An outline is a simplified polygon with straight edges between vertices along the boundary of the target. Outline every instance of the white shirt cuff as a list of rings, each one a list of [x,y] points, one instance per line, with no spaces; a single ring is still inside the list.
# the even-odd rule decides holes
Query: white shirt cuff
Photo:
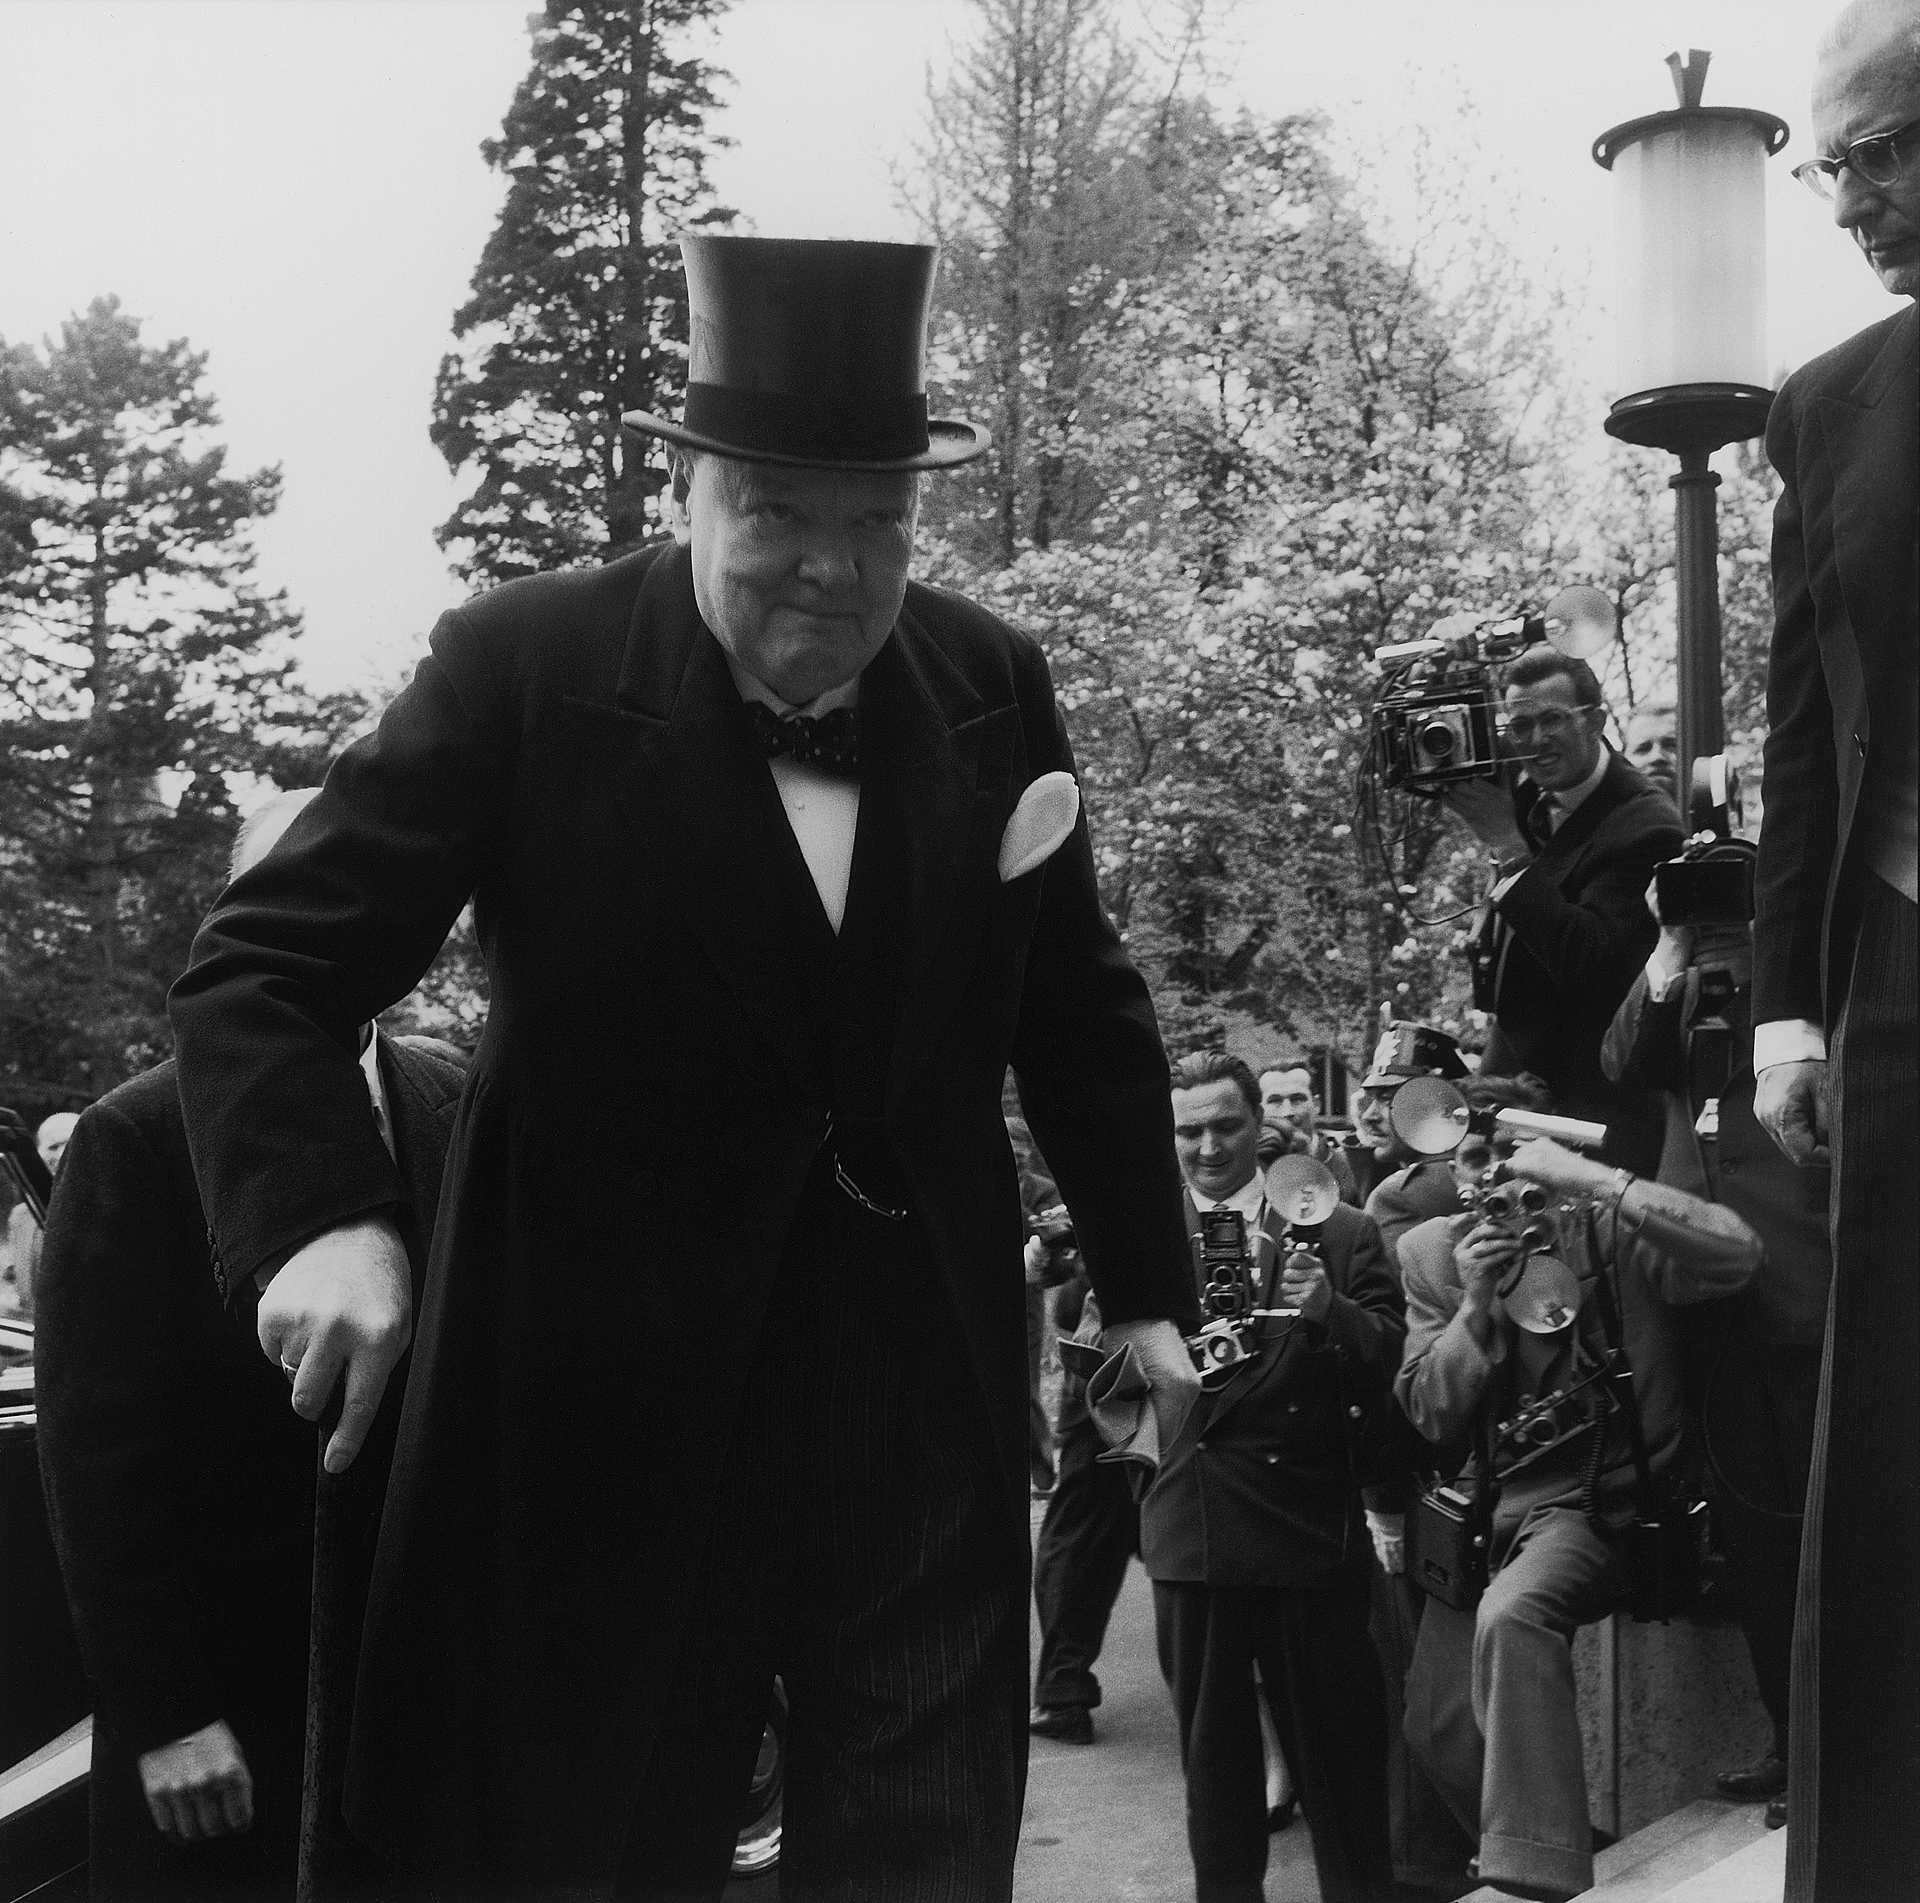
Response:
[[[1518,881],[1530,867],[1524,867],[1507,875],[1492,886],[1489,895],[1490,902],[1498,902]]]
[[[1827,1061],[1826,1039],[1822,1027],[1808,1020],[1778,1020],[1754,1026],[1753,1067],[1756,1075],[1769,1067],[1790,1062]]]
[[[1668,967],[1661,954],[1667,949],[1664,936],[1658,943],[1645,968],[1648,985],[1648,996],[1653,1003],[1658,1004],[1665,1002],[1673,987],[1684,975],[1686,967],[1684,960],[1678,967]]]

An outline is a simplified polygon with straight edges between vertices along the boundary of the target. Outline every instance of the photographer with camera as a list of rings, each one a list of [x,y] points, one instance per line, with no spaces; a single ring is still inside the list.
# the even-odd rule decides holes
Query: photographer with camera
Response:
[[[1546,1081],[1564,1114],[1606,1123],[1610,1134],[1603,1160],[1646,1174],[1658,1167],[1661,1119],[1657,1098],[1608,1082],[1599,1065],[1599,1047],[1615,1011],[1658,936],[1641,899],[1654,866],[1680,849],[1682,834],[1672,805],[1608,747],[1602,735],[1607,713],[1598,681],[1587,662],[1541,645],[1527,650],[1507,669],[1502,700],[1504,741],[1524,773],[1516,785],[1485,777],[1453,781],[1438,793],[1491,855],[1493,883],[1473,951],[1474,1004],[1494,1018],[1482,1070],[1486,1076],[1531,1072]]]
[[[1689,844],[1689,857],[1661,868],[1645,899],[1661,931],[1655,951],[1616,1015],[1601,1054],[1609,1077],[1664,1092],[1667,1125],[1660,1180],[1724,1204],[1744,1218],[1766,1243],[1765,1261],[1733,1301],[1698,1312],[1696,1407],[1714,1486],[1715,1519],[1729,1563],[1728,1579],[1774,1739],[1772,1750],[1756,1763],[1722,1772],[1715,1781],[1724,1796],[1766,1801],[1769,1826],[1786,1822],[1789,1685],[1802,1517],[1812,1459],[1821,1354],[1832,1267],[1828,1230],[1829,1170],[1790,1164],[1756,1119],[1750,1003],[1753,961],[1751,883],[1725,903],[1696,874],[1752,865],[1752,848],[1729,836],[1724,802]]]
[[[1395,1395],[1427,1441],[1475,1450],[1457,1483],[1419,1503],[1410,1543],[1414,1576],[1431,1591],[1407,1681],[1406,1739],[1479,1845],[1480,1879],[1514,1895],[1567,1898],[1593,1885],[1589,1815],[1570,1649],[1572,1632],[1631,1592],[1642,1607],[1662,1581],[1681,1573],[1700,1528],[1684,1501],[1685,1447],[1679,1337],[1671,1307],[1729,1294],[1747,1283],[1763,1256],[1759,1239],[1733,1212],[1534,1137],[1521,1145],[1478,1209],[1418,1226],[1400,1244],[1410,1331]],[[1466,1536],[1442,1564],[1449,1524]]]
[[[1250,1067],[1219,1050],[1186,1056],[1172,1070],[1173,1117],[1199,1288],[1210,1288],[1203,1237],[1239,1230],[1257,1307],[1292,1309],[1279,1331],[1205,1391],[1165,1454],[1141,1505],[1142,1556],[1153,1583],[1158,1654],[1175,1702],[1186,1777],[1189,1840],[1201,1903],[1256,1903],[1268,1857],[1268,1818],[1258,1702],[1264,1697],[1311,1833],[1321,1897],[1332,1903],[1392,1896],[1386,1777],[1388,1722],[1369,1625],[1369,1540],[1357,1475],[1365,1448],[1364,1419],[1386,1401],[1404,1329],[1397,1282],[1372,1221],[1339,1201],[1323,1171],[1324,1205],[1310,1241],[1269,1203],[1258,1164],[1261,1101]]]

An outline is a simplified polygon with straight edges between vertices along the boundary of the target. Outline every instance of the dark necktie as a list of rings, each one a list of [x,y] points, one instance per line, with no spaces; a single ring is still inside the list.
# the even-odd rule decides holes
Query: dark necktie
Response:
[[[1556,810],[1554,801],[1550,795],[1542,795],[1530,808],[1524,830],[1537,849],[1544,849],[1551,841],[1554,835],[1553,817]]]
[[[797,763],[842,778],[857,779],[859,768],[857,716],[853,708],[837,709],[817,717],[798,715],[783,717],[762,702],[750,701],[745,703],[764,753],[770,758],[788,753]]]

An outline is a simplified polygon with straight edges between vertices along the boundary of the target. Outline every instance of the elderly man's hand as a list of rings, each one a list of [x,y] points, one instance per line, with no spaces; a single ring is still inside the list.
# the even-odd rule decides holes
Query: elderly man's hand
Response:
[[[138,1771],[150,1814],[161,1833],[175,1843],[193,1842],[248,1830],[253,1822],[252,1779],[239,1743],[225,1721],[217,1720],[199,1730],[138,1757]]]
[[[1160,1319],[1110,1323],[1104,1328],[1103,1345],[1115,1351],[1130,1345],[1149,1385],[1162,1451],[1172,1443],[1201,1391],[1199,1376],[1183,1338],[1170,1320]]]
[[[1827,1063],[1822,1060],[1805,1060],[1769,1065],[1757,1073],[1753,1112],[1780,1150],[1792,1162],[1802,1167],[1825,1167],[1830,1161],[1827,1103]]]
[[[293,1379],[292,1407],[303,1419],[318,1420],[344,1368],[345,1392],[341,1419],[329,1442],[324,1463],[328,1473],[340,1474],[351,1464],[372,1425],[389,1376],[408,1345],[411,1333],[411,1282],[404,1246],[392,1222],[381,1215],[353,1219],[321,1234],[298,1250],[269,1282],[260,1300],[257,1329],[262,1350]]]

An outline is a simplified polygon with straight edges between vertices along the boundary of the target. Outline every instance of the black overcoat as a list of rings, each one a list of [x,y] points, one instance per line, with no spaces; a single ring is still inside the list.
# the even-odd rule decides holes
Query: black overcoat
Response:
[[[1151,1579],[1245,1586],[1322,1588],[1365,1583],[1369,1550],[1360,1497],[1376,1442],[1366,1429],[1388,1399],[1405,1335],[1404,1304],[1396,1271],[1373,1219],[1343,1203],[1326,1220],[1320,1246],[1334,1298],[1324,1322],[1293,1321],[1285,1346],[1268,1346],[1253,1366],[1198,1402],[1169,1448],[1142,1503],[1142,1560]],[[1269,1211],[1268,1230],[1277,1240],[1284,1225]]]
[[[1678,852],[1684,838],[1675,808],[1616,753],[1598,785],[1541,848],[1532,862],[1488,908],[1475,951],[1475,1004],[1495,1014],[1482,1067],[1488,1076],[1532,1072],[1549,1084],[1558,1114],[1600,1121],[1610,1127],[1605,1159],[1647,1175],[1657,1170],[1663,1113],[1657,1096],[1610,1082],[1602,1071],[1599,1051],[1615,1011],[1654,947],[1659,933],[1644,900],[1656,864]],[[1515,799],[1523,823],[1539,793],[1523,780]]]
[[[1757,870],[1753,1018],[1756,1024],[1795,1018],[1835,1027],[1849,972],[1828,957],[1877,716],[1897,731],[1896,705],[1912,722],[1920,631],[1920,472],[1915,469],[1915,362],[1920,310],[1911,305],[1799,368],[1780,389],[1768,418],[1767,452],[1784,485],[1775,511],[1772,555],[1775,625],[1769,665],[1764,814]]]
[[[599,569],[516,581],[442,618],[416,677],[269,855],[211,914],[172,1000],[194,1153],[230,1276],[395,1196],[393,1171],[379,1142],[343,1140],[337,1107],[352,1094],[351,1027],[411,987],[469,896],[492,987],[489,1023],[471,1069],[449,1164],[369,1612],[348,1793],[349,1818],[375,1849],[424,1868],[539,1871],[590,1888],[614,1867],[648,1752],[740,1385],[827,1113],[802,1047],[807,1012],[774,865],[787,822],[718,644],[699,619],[685,550],[648,549]],[[1021,1210],[1000,1104],[1006,1066],[1061,1187],[1108,1320],[1164,1316],[1194,1325],[1163,1053],[1149,997],[1100,907],[1085,819],[1043,867],[1003,884],[996,855],[1017,799],[1038,774],[1073,766],[1040,648],[960,598],[916,585],[860,688],[862,743],[888,752],[906,864],[907,953],[883,1117],[976,1377],[1006,1486],[1010,1564],[1026,1563],[1027,1432]]]
[[[237,1883],[250,1894],[293,1893],[305,1727],[316,1459],[316,1431],[290,1411],[286,1378],[259,1351],[248,1307],[226,1309],[216,1290],[172,1062],[134,1078],[82,1113],[58,1176],[41,1263],[37,1350],[40,1453],[55,1539],[96,1704],[92,1778],[94,1891],[105,1896]],[[137,1757],[221,1718],[235,1731],[256,1783],[256,1828],[243,1840],[172,1847],[158,1836],[138,1788]],[[420,1273],[461,1069],[415,1041],[381,1041],[383,1082],[413,1214],[401,1227]],[[364,1085],[354,1112],[372,1130]]]

